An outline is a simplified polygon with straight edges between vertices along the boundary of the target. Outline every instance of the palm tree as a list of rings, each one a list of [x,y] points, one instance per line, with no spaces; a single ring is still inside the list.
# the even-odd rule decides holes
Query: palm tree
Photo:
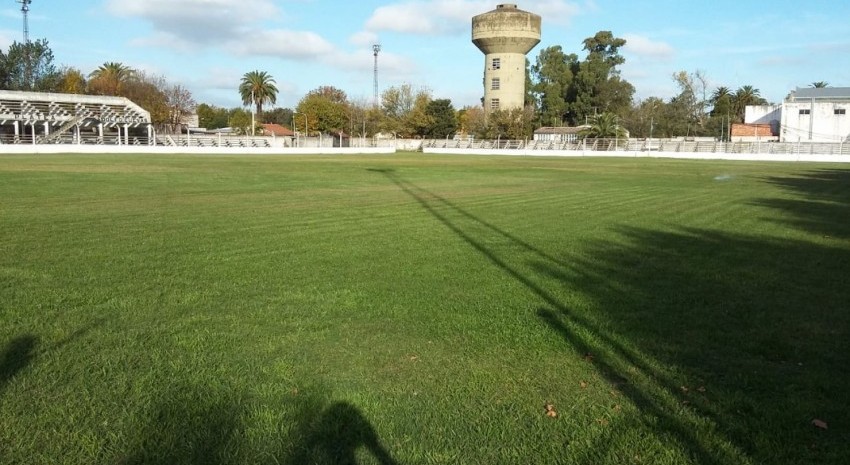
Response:
[[[256,106],[256,114],[261,115],[264,103],[275,104],[278,91],[275,80],[267,72],[255,70],[247,73],[243,76],[240,84],[239,89],[243,104],[247,105],[252,104]]]
[[[711,99],[711,103],[716,105],[718,101],[725,97],[732,97],[732,90],[725,86],[721,86],[716,88],[712,94]]]
[[[615,114],[606,112],[593,117],[590,122],[589,126],[580,132],[581,136],[593,138],[623,138],[627,137],[627,133],[625,129],[619,125],[618,116]]]
[[[734,110],[737,116],[739,121],[744,121],[745,111],[747,106],[756,105],[762,105],[766,103],[766,100],[760,96],[760,90],[750,85],[745,85],[736,90],[732,97]]]
[[[124,85],[135,76],[136,72],[135,70],[121,63],[115,62],[106,62],[95,70],[89,75],[94,92],[104,95],[120,95]]]
[[[730,112],[734,95],[729,87],[721,86],[715,89],[711,96],[710,101],[713,107],[711,113],[712,116],[716,116],[720,115],[725,117]]]
[[[811,87],[816,88],[827,88],[829,85],[829,83],[825,81],[818,81],[811,83]]]

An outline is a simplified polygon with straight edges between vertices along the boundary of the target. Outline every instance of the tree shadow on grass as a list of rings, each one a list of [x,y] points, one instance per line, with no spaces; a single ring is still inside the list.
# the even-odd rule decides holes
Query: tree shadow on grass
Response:
[[[850,451],[847,433],[822,434],[810,424],[814,418],[840,423],[850,408],[850,344],[850,289],[846,284],[846,270],[850,269],[850,255],[847,251],[803,242],[757,238],[695,230],[668,232],[625,229],[620,233],[629,239],[628,245],[600,242],[591,258],[576,264],[577,271],[568,272],[547,264],[537,264],[540,272],[561,280],[564,284],[593,298],[595,311],[605,318],[606,326],[640,352],[674,370],[682,384],[680,396],[696,414],[712,419],[720,432],[757,463],[839,463]],[[572,316],[563,308],[556,318],[549,314],[546,321],[566,334],[565,324]],[[611,364],[611,351],[602,356],[602,364]]]
[[[641,410],[644,427],[656,431],[656,436],[697,463],[804,462],[838,463],[849,452],[845,434],[824,435],[809,423],[817,415],[838,419],[850,408],[847,369],[850,363],[848,320],[850,291],[844,282],[850,262],[847,251],[804,243],[691,230],[664,232],[636,229],[620,230],[628,244],[599,241],[590,250],[589,258],[571,263],[555,259],[433,193],[402,179],[392,171],[383,174],[422,206],[431,215],[489,261],[545,303],[536,316],[563,337],[575,355],[585,357],[603,377]],[[591,309],[575,310],[563,302],[559,287],[580,292],[592,301]],[[513,244],[505,250],[493,245],[496,236]]]
[[[791,217],[783,222],[800,229],[822,235],[846,239],[850,237],[850,187],[850,170],[816,170],[797,177],[772,177],[764,180],[800,197],[796,199],[760,199],[753,202],[755,205],[767,207],[784,212]]]

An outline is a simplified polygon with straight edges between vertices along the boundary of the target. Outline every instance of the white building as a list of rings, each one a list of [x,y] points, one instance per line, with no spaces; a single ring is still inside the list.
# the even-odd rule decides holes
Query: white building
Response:
[[[781,105],[746,106],[745,124],[770,124],[778,134],[781,142],[850,142],[850,118],[847,113],[850,108],[850,87],[798,88],[790,93]]]

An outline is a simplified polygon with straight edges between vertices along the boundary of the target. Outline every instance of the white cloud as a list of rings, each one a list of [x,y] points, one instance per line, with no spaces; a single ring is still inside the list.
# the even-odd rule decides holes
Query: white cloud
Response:
[[[163,0],[130,1],[122,0],[106,0],[106,8],[111,14],[121,17],[136,17],[149,21],[156,31],[174,36],[193,43],[204,43],[231,39],[244,33],[250,25],[272,16],[278,15],[279,11],[271,0],[183,0],[179,1]]]
[[[8,49],[11,44],[16,40],[15,35],[18,33],[8,30],[0,30],[0,49],[4,50],[4,51]]]
[[[335,49],[334,45],[315,33],[304,31],[278,30],[269,30],[265,31],[259,31],[251,35],[251,40],[236,40],[228,42],[225,48],[235,54],[245,56],[268,56],[300,60],[310,60],[333,53]]]
[[[371,31],[388,31],[400,33],[420,35],[432,35],[455,34],[468,31],[473,16],[492,10],[496,3],[491,0],[410,0],[379,7],[366,22],[366,30]],[[580,13],[581,8],[573,2],[562,0],[527,0],[520,8],[543,16],[544,22],[561,23],[569,22],[574,16]]]
[[[378,35],[376,33],[369,31],[361,31],[354,34],[349,37],[349,42],[354,45],[362,47],[369,46],[375,44],[380,43]]]
[[[336,68],[363,73],[372,73],[374,64],[374,57],[371,49],[363,49],[350,53],[338,51],[323,58],[323,62]],[[392,77],[408,76],[416,73],[418,68],[415,62],[407,57],[387,52],[382,52],[379,56],[379,66],[380,72],[384,77],[394,76]]]
[[[671,60],[675,52],[674,48],[665,42],[659,41],[654,41],[647,37],[635,34],[624,34],[623,37],[627,41],[624,50],[640,57],[645,57],[663,60]]]

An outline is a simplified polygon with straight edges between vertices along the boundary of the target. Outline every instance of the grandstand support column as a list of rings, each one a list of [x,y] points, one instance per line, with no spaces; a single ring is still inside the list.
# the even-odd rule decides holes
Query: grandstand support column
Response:
[[[152,125],[148,124],[147,127],[148,139],[149,145],[154,145],[153,133],[153,129]]]
[[[98,127],[98,141],[101,142],[102,142],[103,138],[103,124],[101,123],[99,123],[97,127]]]
[[[31,125],[31,141],[32,145],[35,145],[36,143],[36,139],[35,135],[36,127],[35,122],[33,122],[29,125]]]
[[[124,126],[124,145],[129,145],[129,126],[130,125],[126,124]]]
[[[49,128],[49,122],[45,122],[44,125],[44,127],[45,137],[49,136],[50,129]]]
[[[20,136],[20,134],[19,121],[15,121],[14,124],[14,135],[16,139]]]

